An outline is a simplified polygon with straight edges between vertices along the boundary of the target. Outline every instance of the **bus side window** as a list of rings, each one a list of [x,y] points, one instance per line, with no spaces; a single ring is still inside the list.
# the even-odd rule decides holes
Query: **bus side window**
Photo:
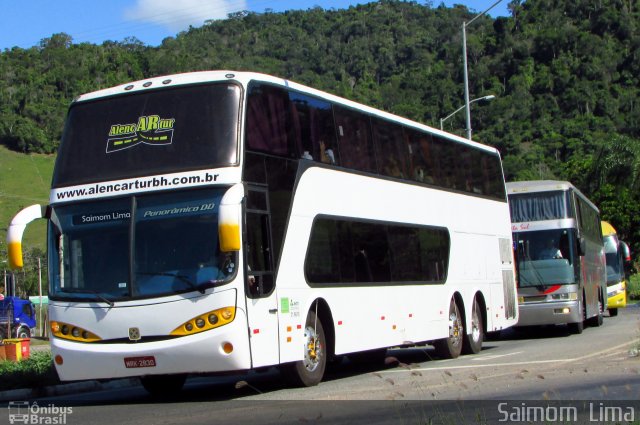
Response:
[[[301,146],[301,151],[297,153],[297,157],[307,159],[318,161],[333,165],[337,164],[337,158],[336,139],[332,108],[330,103],[323,100],[291,91],[289,94],[290,102],[294,124],[294,132],[297,146]]]
[[[356,170],[375,173],[377,169],[376,161],[373,149],[372,139],[369,116],[346,108],[334,106],[334,110],[337,134],[339,140],[338,147],[341,164],[348,168],[352,168]]]
[[[381,119],[373,118],[372,122],[374,146],[378,160],[378,172],[382,175],[399,178],[412,178],[407,171],[408,169],[408,151],[401,126]]]
[[[263,84],[265,85],[252,85],[249,90],[249,95],[247,103],[247,128],[246,133],[247,148],[250,150],[263,152],[278,156],[295,158],[302,148],[299,144],[300,140],[300,125],[299,118],[291,104],[287,92],[283,89]]]

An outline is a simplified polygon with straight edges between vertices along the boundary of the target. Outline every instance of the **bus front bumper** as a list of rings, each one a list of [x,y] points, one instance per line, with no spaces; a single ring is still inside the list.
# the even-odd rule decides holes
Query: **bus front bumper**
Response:
[[[236,320],[223,327],[192,335],[152,342],[110,343],[82,343],[65,340],[53,337],[51,341],[51,350],[59,377],[62,381],[96,379],[104,379],[164,374],[202,373],[245,370],[250,368],[250,352],[245,321],[236,315]]]
[[[579,303],[575,301],[564,301],[560,302],[546,302],[524,303],[519,304],[519,319],[516,325],[518,327],[524,326],[547,325],[556,325],[572,323],[576,323],[583,320],[579,307]]]
[[[622,308],[626,307],[626,291],[608,298],[607,307],[608,308]]]

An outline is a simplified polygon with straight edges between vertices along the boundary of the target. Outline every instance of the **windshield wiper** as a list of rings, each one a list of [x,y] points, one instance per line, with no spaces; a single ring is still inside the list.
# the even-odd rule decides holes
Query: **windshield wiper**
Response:
[[[59,291],[65,293],[89,294],[95,295],[98,300],[102,301],[107,304],[108,304],[110,308],[114,306],[114,302],[102,295],[98,292],[94,290],[89,289],[73,288],[63,288]]]
[[[190,288],[198,290],[201,294],[205,294],[205,290],[201,285],[195,284],[186,276],[175,273],[165,272],[136,272],[136,275],[157,276],[165,276],[172,277],[176,278],[182,282],[187,284]],[[212,283],[210,280],[203,283]]]

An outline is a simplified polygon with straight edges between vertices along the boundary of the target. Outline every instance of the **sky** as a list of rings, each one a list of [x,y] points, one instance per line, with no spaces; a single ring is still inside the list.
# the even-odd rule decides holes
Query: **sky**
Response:
[[[128,37],[135,37],[147,45],[158,46],[165,37],[174,37],[191,26],[200,27],[206,20],[226,18],[228,14],[245,10],[261,13],[268,9],[277,12],[288,10],[305,10],[318,6],[324,9],[345,9],[352,5],[370,2],[366,0],[96,0],[0,0],[3,12],[0,18],[0,51],[15,47],[26,48],[37,46],[41,40],[62,32],[70,35],[75,43],[89,42],[98,45],[107,40],[122,41]],[[448,7],[457,4],[466,5],[470,10],[480,13],[495,4],[498,0],[432,0],[434,8],[443,3]],[[490,16],[508,16],[507,5],[510,0],[502,0],[489,11]],[[424,4],[426,0],[418,0],[418,4]]]

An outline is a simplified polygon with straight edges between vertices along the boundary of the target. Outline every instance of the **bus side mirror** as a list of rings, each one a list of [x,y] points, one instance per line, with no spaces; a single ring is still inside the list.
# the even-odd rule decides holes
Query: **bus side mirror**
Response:
[[[27,225],[34,220],[45,217],[47,208],[37,204],[23,209],[15,215],[10,224],[7,233],[8,256],[9,266],[12,269],[19,269],[23,267],[22,237]]]
[[[579,237],[578,240],[578,247],[579,255],[582,256],[586,255],[586,241],[584,237]]]
[[[231,187],[224,195],[220,203],[219,212],[218,228],[220,250],[224,252],[240,251],[241,246],[240,224],[242,219],[242,201],[244,197],[244,187],[240,182]]]

